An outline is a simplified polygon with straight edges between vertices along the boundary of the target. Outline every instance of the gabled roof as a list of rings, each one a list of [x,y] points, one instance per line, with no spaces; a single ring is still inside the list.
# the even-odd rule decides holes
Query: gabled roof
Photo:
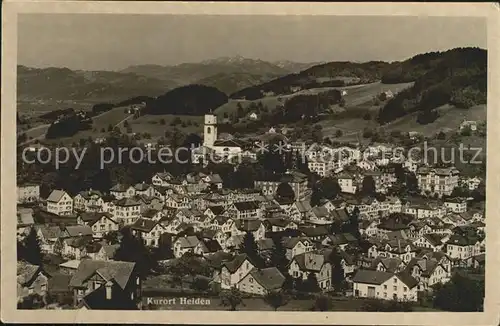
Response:
[[[254,267],[254,265],[250,260],[246,254],[241,254],[237,255],[230,261],[223,262],[222,267],[226,267],[230,273],[235,273],[244,262],[248,260]]]
[[[149,218],[151,219],[155,217],[160,211],[156,209],[148,208],[141,214],[144,217]]]
[[[296,261],[297,265],[299,266],[300,270],[310,272],[319,272],[326,261],[324,255],[322,254],[311,252],[307,252],[294,256],[291,262]]]
[[[373,284],[380,285],[382,284],[391,278],[394,274],[387,272],[378,271],[365,269],[359,269],[354,276],[352,280],[355,283]]]
[[[129,206],[136,206],[140,205],[140,202],[135,199],[131,198],[123,198],[116,201],[115,200],[115,205],[118,206],[126,207]]]
[[[329,234],[329,230],[324,226],[319,225],[319,226],[310,227],[308,226],[302,226],[297,229],[306,236],[308,237],[321,236],[325,236]]]
[[[441,240],[445,237],[441,234],[433,233],[428,233],[423,235],[423,237],[433,246],[437,246],[442,245],[442,244]]]
[[[115,222],[111,219],[112,215],[110,213],[104,212],[84,212],[79,215],[80,219],[84,222],[86,222],[91,226],[104,217],[106,217],[112,221]]]
[[[125,288],[132,274],[136,263],[132,262],[114,261],[102,261],[85,259],[81,261],[76,272],[71,279],[70,283],[70,287],[82,287],[89,277],[90,277],[97,272],[107,281],[113,280],[123,289]]]
[[[56,203],[59,202],[64,195],[67,194],[64,190],[53,190],[50,194],[48,198],[47,197],[47,202],[52,202]]]
[[[26,262],[22,261],[17,261],[17,283],[24,286],[33,282],[36,277],[41,270],[42,272],[42,270],[41,266],[30,264]]]
[[[211,211],[213,214],[218,215],[222,214],[225,210],[223,206],[219,205],[215,206],[209,206],[207,209]]]
[[[258,283],[268,291],[271,291],[281,289],[285,280],[285,278],[281,273],[276,267],[268,267],[270,268],[259,269],[255,268],[251,270],[250,274],[256,281]]]
[[[298,243],[302,241],[308,241],[310,244],[311,242],[312,241],[305,237],[291,237],[283,239],[283,244],[285,248],[290,249],[294,248],[297,244]]]
[[[391,272],[392,273],[396,272],[400,265],[401,265],[402,261],[401,259],[397,257],[389,258],[382,257],[378,257],[373,261],[372,266],[375,267],[380,263],[382,263],[384,267],[385,267],[387,272]]]
[[[179,242],[181,246],[181,248],[193,248],[197,246],[199,244],[200,240],[195,236],[186,236],[184,237],[180,237],[174,242]]]
[[[148,233],[151,232],[156,225],[160,223],[157,221],[145,218],[140,218],[135,221],[135,222],[131,227],[131,229],[139,231]]]
[[[411,275],[404,271],[401,272],[395,275],[410,289],[411,289],[418,285],[419,282],[413,277]]]
[[[256,241],[258,249],[261,251],[272,250],[274,247],[274,242],[272,239],[268,238],[264,238]]]
[[[209,239],[201,239],[200,242],[202,242],[206,248],[208,253],[212,253],[217,252],[222,250],[222,248],[217,240]]]
[[[269,225],[281,227],[285,227],[290,224],[290,221],[283,218],[277,217],[272,217],[274,218],[269,218],[265,220],[269,223]]]
[[[258,202],[256,201],[246,201],[244,202],[238,202],[234,203],[234,207],[239,211],[246,211],[255,210],[259,208],[260,206]]]
[[[139,183],[135,185],[134,186],[135,190],[140,191],[145,191],[149,189],[150,187],[151,189],[151,185],[148,184],[143,182],[144,183]]]
[[[91,227],[87,226],[83,226],[76,225],[72,226],[67,226],[65,227],[65,231],[67,232],[70,237],[85,236],[92,236],[93,234]]]
[[[311,211],[312,209],[312,208],[309,201],[297,201],[296,203],[295,201],[295,206],[299,211],[301,213],[307,213]]]

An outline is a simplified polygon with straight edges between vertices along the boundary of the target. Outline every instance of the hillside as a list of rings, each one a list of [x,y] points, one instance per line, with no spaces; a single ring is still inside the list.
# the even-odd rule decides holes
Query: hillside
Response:
[[[253,85],[257,85],[265,82],[276,77],[276,75],[262,74],[238,73],[228,73],[223,72],[203,78],[194,83],[197,84],[215,87],[220,90],[227,94],[231,94],[241,89],[249,87]]]
[[[146,111],[147,114],[162,115],[166,114],[185,115],[202,115],[209,112],[228,102],[228,98],[226,94],[213,87],[201,85],[188,85],[186,86],[179,87],[166,93],[151,101],[147,104]]]
[[[237,98],[256,99],[264,97],[264,93],[285,94],[290,94],[297,90],[324,87],[336,87],[346,85],[369,83],[379,81],[382,77],[385,71],[389,70],[391,64],[383,62],[354,63],[350,62],[331,62],[311,67],[298,73],[293,73],[270,81],[262,84],[246,88],[236,92],[230,95],[231,98]]]
[[[161,80],[137,75],[130,73],[121,73],[106,71],[76,71],[65,68],[45,68],[41,69],[18,66],[17,76],[18,102],[25,102],[69,100],[76,101],[92,101],[111,102],[123,100],[136,96],[156,96],[177,85],[173,82],[165,79]]]
[[[414,112],[419,112],[418,119],[421,124],[432,123],[440,114],[434,109],[447,104],[451,104],[464,110],[477,105],[486,104],[487,86],[487,51],[477,48],[458,48],[449,51],[424,54],[416,56],[404,62],[398,63],[391,72],[386,75],[382,80],[388,82],[400,82],[415,78],[415,82],[412,87],[400,93],[388,102],[380,111],[378,118],[380,123],[386,123]]]

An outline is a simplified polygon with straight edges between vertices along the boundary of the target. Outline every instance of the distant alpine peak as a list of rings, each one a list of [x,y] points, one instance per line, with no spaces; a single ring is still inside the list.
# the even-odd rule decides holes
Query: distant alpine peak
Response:
[[[256,62],[260,62],[262,61],[258,59],[254,59],[246,58],[240,55],[237,55],[233,56],[228,56],[220,57],[213,59],[206,60],[202,61],[202,64],[236,64],[245,63]]]

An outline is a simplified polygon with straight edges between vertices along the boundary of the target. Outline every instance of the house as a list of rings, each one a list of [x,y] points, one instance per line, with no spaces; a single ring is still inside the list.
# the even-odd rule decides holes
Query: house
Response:
[[[112,218],[112,214],[108,213],[90,212],[85,212],[80,214],[77,218],[77,223],[80,225],[91,227],[94,237],[100,238],[109,232],[118,231],[119,227],[118,223]]]
[[[331,233],[327,227],[323,225],[318,225],[316,226],[299,226],[298,229],[301,235],[307,237],[312,240],[316,241],[321,242]]]
[[[456,213],[463,213],[467,211],[467,200],[464,198],[449,198],[451,199],[446,199],[444,202],[444,206],[450,211]]]
[[[129,198],[135,195],[135,190],[132,186],[124,184],[117,184],[111,188],[109,193],[117,199]]]
[[[86,256],[88,248],[92,245],[94,239],[87,237],[81,236],[77,237],[59,238],[54,245],[54,253],[60,255],[65,258],[79,260]]]
[[[147,209],[141,212],[141,217],[147,219],[149,219],[155,221],[160,221],[164,216],[164,212],[160,210],[152,208],[147,208]]]
[[[200,241],[196,236],[183,236],[185,237],[180,237],[176,239],[173,243],[173,247],[174,255],[177,259],[181,257],[187,252],[189,252],[194,253],[195,249],[198,245]]]
[[[205,256],[211,254],[221,251],[222,251],[222,247],[218,241],[219,240],[213,239],[209,239],[203,238],[199,240],[198,244],[194,249],[194,253],[197,254]]]
[[[133,186],[134,190],[134,195],[154,196],[154,189],[153,185],[148,184],[144,182],[140,183],[139,183]]]
[[[68,193],[63,190],[53,190],[47,199],[47,212],[55,214],[60,216],[73,215],[73,199]]]
[[[221,289],[227,289],[231,288],[235,286],[256,267],[249,259],[246,254],[240,254],[235,256],[232,260],[223,262],[220,273]]]
[[[155,247],[159,247],[160,243],[160,238],[163,233],[165,233],[165,229],[159,221],[150,219],[143,218],[139,218],[135,223],[130,226],[132,233],[140,238],[146,246]]]
[[[254,112],[253,111],[250,115],[249,113],[249,118],[250,120],[254,120],[254,121],[258,119],[258,115]]]
[[[300,222],[309,219],[309,217],[312,211],[312,208],[309,201],[296,201],[290,206],[286,209],[287,214],[290,216],[290,219],[296,222]]]
[[[485,266],[485,253],[482,253],[477,255],[469,257],[467,260],[467,266],[476,269],[480,269],[484,270]]]
[[[336,234],[331,234],[326,237],[321,243],[322,245],[327,246],[333,246],[338,247],[342,250],[346,250],[344,249],[349,245],[355,245],[358,241],[352,234],[348,233],[340,233]]]
[[[103,201],[101,192],[90,189],[90,190],[79,192],[74,198],[74,207],[75,211],[93,211],[98,212],[103,210]]]
[[[467,260],[467,259],[480,253],[480,241],[476,235],[466,233],[462,234],[458,232],[451,235],[445,246],[447,255],[458,264],[462,263]]]
[[[134,223],[140,216],[140,212],[141,206],[140,202],[133,198],[122,197],[114,202],[114,214],[113,219],[122,225],[130,225]]]
[[[404,270],[406,266],[404,262],[399,258],[397,257],[391,258],[381,257],[377,257],[372,263],[372,268],[378,271],[393,273],[398,273]]]
[[[464,119],[461,123],[459,127],[459,131],[462,131],[468,128],[472,131],[476,131],[477,129],[477,122],[475,121],[468,121]]]
[[[353,290],[354,296],[359,297],[374,298],[386,300],[413,301],[417,301],[417,288],[418,282],[416,279],[404,272],[398,273],[396,274],[387,272],[363,269],[359,269],[355,274],[353,278]]]
[[[306,280],[310,273],[314,273],[318,282],[320,288],[325,291],[331,289],[331,264],[326,260],[324,255],[319,253],[313,252],[306,252],[301,254],[300,254],[293,257],[289,265],[289,274],[295,278],[299,278]]]
[[[231,236],[240,235],[244,235],[249,232],[253,233],[255,240],[259,240],[265,237],[266,228],[264,224],[261,220],[253,219],[236,219],[232,227],[231,232]]]
[[[442,250],[447,237],[441,234],[433,233],[426,233],[417,238],[413,243],[416,247],[423,248],[427,248],[432,250],[433,251],[440,251]]]
[[[445,168],[436,168],[428,167],[424,166],[417,169],[417,177],[418,185],[420,189],[423,194],[435,195],[436,194],[440,197],[444,195],[450,195],[455,187],[458,186],[459,174],[461,173],[455,167]]]
[[[297,224],[294,222],[287,219],[283,217],[272,217],[274,218],[269,218],[264,221],[264,224],[267,232],[278,232],[283,231],[287,229],[297,229]]]
[[[282,183],[287,183],[291,186],[294,191],[295,195],[295,199],[298,201],[304,200],[307,194],[308,186],[308,180],[307,175],[296,171],[292,171],[286,173],[280,177],[272,177],[266,178],[262,180],[256,180],[254,184],[254,188],[261,190],[264,195],[275,196],[278,186]]]
[[[95,246],[96,244],[97,250],[91,253],[87,252],[87,254],[91,259],[96,260],[102,260],[106,261],[109,260],[113,260],[116,251],[119,247],[121,245],[117,244],[107,244],[103,242],[99,243],[94,243]]]
[[[228,214],[233,215],[238,219],[253,218],[258,218],[260,215],[260,206],[258,202],[254,201],[248,201],[244,202],[237,202],[233,204],[229,209],[228,207]]]
[[[51,226],[41,225],[35,227],[37,234],[40,241],[40,245],[42,252],[47,253],[53,253],[54,245],[58,238],[61,236],[62,232],[61,228],[58,226]]]
[[[73,275],[70,281],[69,286],[74,295],[74,305],[79,308],[99,310],[128,310],[137,309],[138,305],[142,298],[141,281],[137,268],[136,263],[131,262],[113,261],[101,261],[86,259],[81,261],[76,272]]]
[[[289,261],[294,257],[300,254],[313,251],[315,248],[313,242],[307,238],[302,237],[289,237],[282,240],[283,244],[286,249],[286,257]]]
[[[18,207],[17,210],[17,224],[16,226],[19,234],[25,233],[26,235],[28,231],[29,231],[31,226],[35,225],[34,216],[33,218],[34,213],[32,208],[28,208]]]
[[[17,202],[18,204],[29,203],[38,202],[40,199],[40,187],[38,184],[28,183],[23,183],[25,184],[21,184],[17,185]]]
[[[337,176],[337,180],[341,189],[341,192],[346,193],[355,194],[357,190],[358,186],[358,185],[355,178],[351,174],[344,172],[338,175]]]
[[[451,272],[441,265],[438,260],[433,258],[429,259],[426,257],[421,258],[413,258],[408,264],[406,268],[406,272],[414,277],[419,282],[418,289],[423,291],[428,290],[434,285],[439,283],[443,284],[449,281],[451,276]]]
[[[267,267],[269,268],[260,269],[254,268],[248,273],[237,283],[237,287],[241,292],[246,293],[257,295],[265,295],[274,291],[279,291],[282,287],[285,281],[285,278],[279,270],[275,267]]]
[[[48,289],[48,280],[50,276],[41,266],[33,265],[23,261],[17,261],[17,298],[18,302],[29,296],[33,294],[37,294],[41,296],[46,296]]]
[[[166,197],[165,204],[166,207],[178,209],[181,208],[189,208],[189,203],[190,201],[188,196],[176,193],[173,193]]]

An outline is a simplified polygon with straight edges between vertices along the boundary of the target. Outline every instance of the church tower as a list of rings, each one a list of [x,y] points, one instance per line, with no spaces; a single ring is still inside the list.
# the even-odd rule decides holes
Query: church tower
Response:
[[[215,142],[217,139],[217,118],[214,114],[210,113],[205,115],[204,132],[204,140],[203,145],[209,147],[213,146]]]

